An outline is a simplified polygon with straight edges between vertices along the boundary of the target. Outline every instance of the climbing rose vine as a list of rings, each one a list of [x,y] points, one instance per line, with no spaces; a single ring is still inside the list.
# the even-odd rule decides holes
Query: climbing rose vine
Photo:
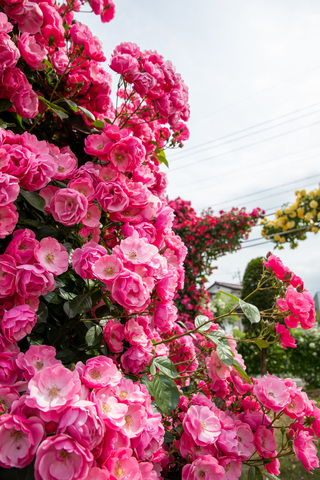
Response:
[[[279,458],[294,453],[308,471],[319,466],[313,436],[320,436],[320,412],[292,380],[268,375],[254,381],[246,375],[243,359],[237,352],[235,339],[220,330],[216,322],[200,314],[186,325],[179,323],[174,298],[184,286],[184,262],[187,250],[178,234],[173,231],[174,211],[166,199],[167,179],[160,166],[167,163],[164,150],[180,145],[188,138],[188,90],[174,66],[155,51],[143,51],[135,44],[123,43],[115,48],[109,65],[119,76],[116,105],[111,102],[111,76],[101,67],[105,59],[100,42],[87,27],[73,18],[85,2],[72,1],[61,4],[31,0],[1,1],[0,8],[0,324],[0,479],[71,480],[153,480],[169,478],[234,480],[240,477],[243,464],[249,468],[250,478],[275,478],[279,473]],[[299,323],[304,329],[313,326],[316,314],[310,295],[291,272],[282,273],[281,260],[268,257],[265,265],[282,292],[272,311],[260,312],[243,300],[239,306],[250,320],[263,325],[259,338],[249,340],[264,348],[275,341],[293,347],[290,329]],[[233,236],[244,237],[260,212],[248,216],[243,210],[205,221],[221,227],[215,234],[218,250],[237,248]],[[115,14],[112,0],[91,0],[88,6],[107,23]],[[282,439],[275,439],[275,428],[280,428]],[[207,249],[215,248],[213,239]],[[226,220],[234,222],[232,229]]]

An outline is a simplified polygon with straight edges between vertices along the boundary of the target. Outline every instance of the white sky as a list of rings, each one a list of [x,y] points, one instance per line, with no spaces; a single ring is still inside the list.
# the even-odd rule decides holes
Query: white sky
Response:
[[[78,19],[87,24],[103,43],[108,61],[115,46],[124,41],[136,42],[141,49],[156,50],[173,63],[189,88],[191,115],[189,123],[190,137],[184,148],[167,154],[170,167],[168,171],[169,184],[168,193],[170,198],[180,197],[190,201],[198,212],[210,206],[217,212],[221,209],[229,210],[232,206],[252,209],[258,206],[271,213],[285,202],[294,202],[294,190],[304,188],[310,190],[317,187],[320,176],[320,2],[316,0],[193,0],[116,0],[116,17],[110,24],[101,24],[98,16],[82,13],[78,14]],[[306,287],[313,294],[320,289],[320,235],[309,234],[309,238],[293,251],[288,247],[277,253],[290,268],[303,278]],[[218,268],[209,281],[238,282],[237,272],[242,276],[249,261],[272,250],[273,244],[266,242],[262,245],[248,248],[217,260]],[[261,228],[255,226],[249,240],[261,237]],[[258,242],[253,241],[243,246],[253,245]]]

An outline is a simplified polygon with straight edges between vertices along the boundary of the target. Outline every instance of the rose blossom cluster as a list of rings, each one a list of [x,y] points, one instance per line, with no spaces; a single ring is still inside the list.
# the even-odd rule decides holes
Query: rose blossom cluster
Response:
[[[138,480],[147,479],[156,480],[165,462],[165,453],[162,447],[164,431],[159,413],[154,412],[149,394],[144,386],[125,378],[117,368],[111,359],[101,356],[89,359],[85,364],[78,362],[73,371],[68,370],[55,357],[54,347],[32,345],[26,353],[18,353],[16,357],[16,368],[24,382],[19,394],[14,384],[0,385],[0,404],[2,411],[0,419],[0,466],[6,468],[22,468],[30,463],[35,457],[35,479],[61,480],[67,478],[78,480],[128,478]]]
[[[175,443],[181,455],[188,462],[182,469],[182,480],[196,480],[200,478],[216,478],[222,480],[235,480],[240,477],[243,463],[250,459],[262,461],[267,472],[278,477],[280,464],[278,456],[292,448],[297,458],[301,460],[305,469],[309,471],[319,467],[319,463],[313,437],[315,435],[319,438],[319,429],[320,411],[291,379],[280,379],[272,375],[267,375],[246,386],[246,391],[238,390],[234,396],[229,395],[227,399],[228,409],[220,409],[205,395],[198,393],[189,398],[181,396],[179,404],[179,421],[171,426],[183,434]],[[282,415],[287,416],[290,423],[281,446],[277,446],[273,418]],[[211,394],[215,395],[215,386],[211,386]],[[225,376],[227,372],[219,372],[220,377]],[[216,365],[216,372],[222,368]],[[235,405],[239,401],[239,408]]]
[[[188,90],[180,75],[176,73],[173,65],[156,52],[150,51],[141,51],[137,45],[129,42],[125,42],[117,46],[113,53],[110,65],[111,69],[122,76],[126,82],[132,85],[132,90],[142,98],[146,100],[147,105],[151,106],[155,114],[166,120],[173,127],[178,127],[180,120],[187,121],[189,117]]]
[[[18,341],[30,333],[36,322],[36,314],[39,304],[39,297],[56,288],[54,277],[68,270],[68,254],[64,246],[55,239],[50,237],[44,238],[40,241],[36,240],[34,232],[28,229],[16,230],[13,234],[13,239],[7,247],[4,254],[0,255],[0,345],[4,346]]]
[[[269,269],[275,277],[283,282],[287,287],[285,294],[285,298],[279,298],[276,303],[279,310],[284,317],[285,325],[278,323],[276,327],[276,333],[280,334],[281,342],[284,347],[296,347],[294,339],[290,334],[289,328],[295,328],[300,324],[303,329],[309,329],[314,326],[316,319],[316,313],[313,299],[308,290],[304,289],[302,280],[286,266],[282,262],[280,258],[274,255],[267,255],[267,261],[263,261],[265,267]]]

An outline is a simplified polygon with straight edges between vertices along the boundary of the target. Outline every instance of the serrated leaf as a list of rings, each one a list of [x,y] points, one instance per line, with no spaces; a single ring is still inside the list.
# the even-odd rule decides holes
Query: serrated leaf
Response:
[[[45,205],[45,201],[40,195],[35,192],[31,192],[20,188],[20,195],[32,206],[38,210],[42,212],[44,212]]]
[[[88,346],[93,346],[99,343],[101,339],[102,333],[102,328],[98,325],[92,325],[94,326],[90,327],[85,336],[85,340],[86,340]]]
[[[153,361],[152,365],[153,365],[157,368],[164,374],[173,379],[177,377],[178,373],[174,365],[174,364],[169,358],[165,357],[156,357]]]
[[[88,312],[92,307],[92,301],[91,297],[87,294],[77,295],[71,302],[65,302],[63,306],[63,308],[68,317],[71,318],[75,317],[78,314],[80,314]]]
[[[174,409],[175,410],[179,402],[180,394],[178,389],[176,385],[173,380],[166,376],[158,374],[153,378],[152,386],[153,396],[158,407],[165,413],[168,415],[170,415]]]
[[[233,364],[232,365],[235,370],[246,380],[251,384],[251,380],[250,378],[240,364],[235,360],[233,360]]]
[[[199,331],[206,331],[210,329],[211,323],[207,323],[206,325],[202,325],[207,322],[208,322],[209,318],[206,316],[202,315],[198,315],[195,319],[194,322],[196,329],[197,327]]]
[[[239,303],[241,308],[243,312],[251,323],[259,323],[261,319],[259,310],[256,306],[239,299]]]
[[[0,112],[6,111],[9,108],[14,104],[9,100],[1,98],[0,101]]]
[[[218,345],[216,351],[218,356],[222,363],[229,367],[230,366],[233,364],[233,356],[230,349],[228,349],[224,346],[220,345]]]
[[[263,339],[261,339],[255,338],[257,339],[253,339],[254,343],[257,343],[255,344],[259,347],[260,351],[261,349],[269,347],[271,344],[267,341]]]

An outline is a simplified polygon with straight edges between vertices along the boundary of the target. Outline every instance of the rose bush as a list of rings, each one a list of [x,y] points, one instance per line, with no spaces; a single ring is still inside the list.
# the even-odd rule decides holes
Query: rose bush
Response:
[[[279,457],[295,453],[308,471],[318,467],[313,435],[319,436],[320,412],[291,379],[279,379],[270,375],[253,381],[245,372],[245,365],[232,336],[226,335],[212,319],[202,315],[188,319],[187,326],[180,322],[174,300],[184,283],[186,248],[174,229],[174,212],[166,197],[167,178],[160,165],[167,162],[164,150],[179,145],[188,138],[188,90],[173,65],[156,52],[142,50],[135,44],[125,42],[116,47],[109,66],[120,76],[115,107],[111,100],[111,77],[100,65],[105,59],[99,39],[73,17],[84,2],[68,1],[61,5],[51,2],[0,0],[0,240],[0,478],[17,478],[43,480],[130,480],[172,478],[193,479],[215,477],[226,480],[238,479],[243,465],[248,465],[250,477],[279,475]],[[260,337],[249,340],[261,346],[282,342],[294,322],[308,328],[314,323],[314,307],[302,285],[274,275],[282,294],[271,312],[260,312],[244,300],[240,306],[250,321],[262,324]],[[214,225],[216,238],[208,246],[208,258],[215,258],[214,250],[225,251],[226,234],[230,251],[239,247],[239,239],[246,235],[259,213],[232,212],[217,219],[206,217],[199,231],[206,240]],[[113,0],[88,0],[93,12],[107,22],[114,16]],[[281,445],[276,444],[274,430],[285,414],[291,420],[283,425]],[[209,263],[199,261],[194,278],[200,278]],[[273,269],[270,257],[266,268]]]

